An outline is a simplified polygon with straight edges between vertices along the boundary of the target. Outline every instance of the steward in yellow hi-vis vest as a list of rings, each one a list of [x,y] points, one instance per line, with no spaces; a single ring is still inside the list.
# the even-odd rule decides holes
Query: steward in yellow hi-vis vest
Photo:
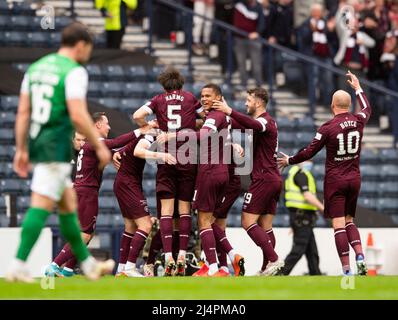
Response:
[[[127,9],[135,10],[138,4],[138,0],[95,0],[95,4],[97,9],[101,11],[102,14],[105,19],[105,28],[107,36],[107,48],[112,48],[119,49],[122,41],[123,36],[125,32],[125,28],[127,25]]]
[[[288,275],[304,254],[308,263],[309,275],[320,275],[319,262],[319,257],[315,237],[313,230],[317,219],[317,210],[323,212],[324,206],[316,197],[316,182],[311,172],[313,161],[306,161],[298,165],[293,166],[289,171],[287,179],[285,181],[285,206],[289,209],[290,219],[290,225],[293,231],[293,245],[291,251],[285,259],[285,266],[281,269],[281,274]]]
[[[316,193],[316,184],[313,176],[311,172],[305,169],[301,170],[299,166],[295,165],[289,170],[288,177],[285,182],[285,198],[286,202],[285,204],[287,208],[294,208],[306,210],[316,211],[317,207],[307,202],[304,197],[303,192],[298,185],[294,181],[297,174],[300,173],[304,174],[308,180],[308,190],[305,190],[315,195]]]

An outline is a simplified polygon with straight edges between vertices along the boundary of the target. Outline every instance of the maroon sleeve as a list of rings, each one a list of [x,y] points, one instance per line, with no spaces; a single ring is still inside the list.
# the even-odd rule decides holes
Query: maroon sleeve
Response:
[[[266,119],[262,118],[260,118],[265,120],[260,121],[249,116],[243,114],[235,110],[234,109],[231,113],[230,117],[234,119],[241,125],[247,129],[252,129],[256,131],[265,131],[266,129]]]
[[[365,124],[367,123],[371,115],[372,110],[369,102],[367,98],[362,90],[359,90],[356,92],[356,96],[358,100],[361,107],[361,111],[356,114],[357,117],[359,122],[361,122]]]
[[[127,133],[119,136],[113,139],[105,139],[104,142],[106,146],[110,149],[119,148],[124,146],[130,142],[135,140],[137,137],[134,131]]]
[[[239,123],[239,122],[232,118],[231,119],[231,128],[234,129],[242,130],[247,129]]]
[[[305,148],[305,149],[293,156],[289,158],[289,164],[291,165],[303,162],[312,158],[322,149],[325,144],[327,140],[327,129],[325,125],[322,125],[316,134],[310,145]]]

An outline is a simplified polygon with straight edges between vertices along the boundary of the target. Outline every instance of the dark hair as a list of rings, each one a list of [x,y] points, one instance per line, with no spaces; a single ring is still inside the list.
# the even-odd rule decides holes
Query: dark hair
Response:
[[[260,87],[256,87],[258,88],[250,89],[246,92],[250,95],[254,95],[254,97],[258,98],[264,101],[265,105],[267,105],[269,97],[268,98],[268,93],[266,89]]]
[[[79,41],[83,41],[88,44],[93,44],[93,36],[85,25],[79,22],[73,22],[64,28],[62,32],[61,45],[61,46],[66,47],[74,47]]]
[[[102,121],[103,117],[107,115],[106,114],[105,112],[96,112],[92,114],[92,118],[95,124],[96,123],[100,121]]]
[[[185,80],[181,73],[176,69],[173,67],[169,67],[162,71],[158,77],[158,81],[166,91],[181,90],[185,82]]]
[[[222,96],[222,91],[220,87],[220,86],[217,85],[213,83],[209,83],[205,85],[202,89],[207,88],[209,88],[213,90],[216,94],[217,95],[218,95]]]

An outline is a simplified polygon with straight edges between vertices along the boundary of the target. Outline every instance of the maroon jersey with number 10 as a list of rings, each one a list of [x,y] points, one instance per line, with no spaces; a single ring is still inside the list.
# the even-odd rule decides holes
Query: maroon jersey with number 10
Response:
[[[325,165],[326,169],[324,183],[325,212],[325,216],[333,218],[340,217],[347,215],[355,216],[356,204],[359,193],[361,180],[359,163],[360,159],[361,145],[364,128],[370,117],[371,113],[371,108],[367,99],[362,90],[358,90],[356,95],[362,109],[359,113],[353,114],[348,112],[339,114],[332,119],[321,126],[311,144],[305,149],[289,159],[289,164],[296,164],[312,158],[312,157],[326,145],[326,161]]]

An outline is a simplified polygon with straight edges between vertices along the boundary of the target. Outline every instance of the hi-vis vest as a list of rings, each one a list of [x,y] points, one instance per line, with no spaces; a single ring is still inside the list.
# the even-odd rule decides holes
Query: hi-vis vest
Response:
[[[316,207],[308,203],[305,199],[299,187],[294,183],[294,177],[300,169],[300,167],[296,165],[289,170],[288,176],[285,182],[285,199],[286,203],[285,204],[287,208],[295,208],[299,209],[316,211],[317,209]],[[310,171],[305,170],[301,171],[307,176],[308,180],[309,192],[316,194],[316,184],[313,176]]]
[[[106,9],[108,13],[112,16],[111,18],[107,17],[105,19],[105,30],[110,31],[117,30],[121,30],[120,7],[122,1],[126,4],[127,8],[134,10],[138,4],[137,0],[95,0],[95,4],[97,9],[102,9],[102,8]]]

